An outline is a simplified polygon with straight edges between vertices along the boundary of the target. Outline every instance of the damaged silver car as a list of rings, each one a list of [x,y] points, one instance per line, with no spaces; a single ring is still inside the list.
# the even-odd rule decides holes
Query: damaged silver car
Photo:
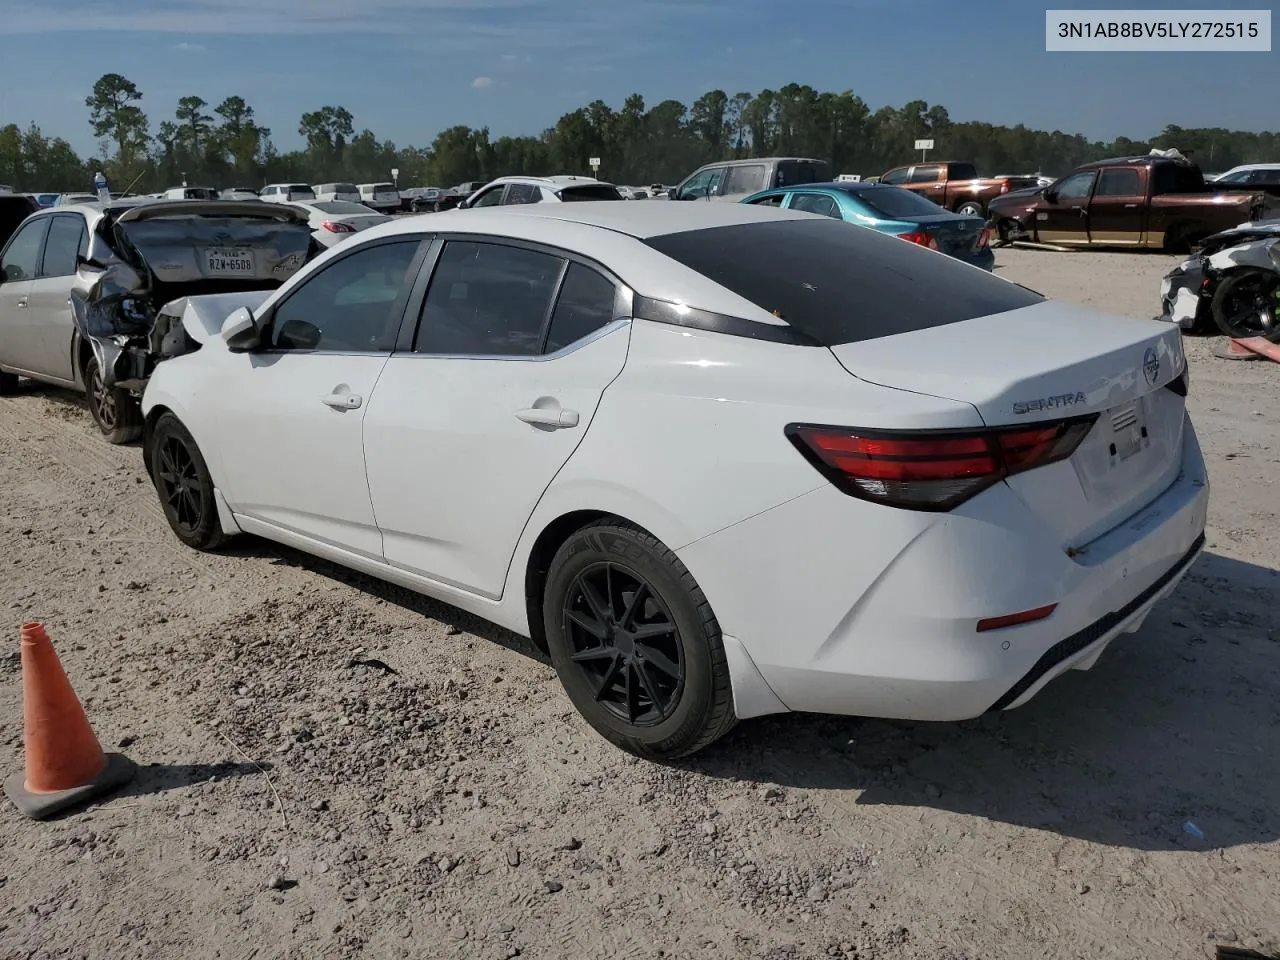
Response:
[[[185,298],[200,295],[274,290],[323,249],[315,241],[305,213],[289,206],[248,201],[115,201],[44,210],[8,227],[11,235],[0,254],[0,394],[14,392],[19,376],[84,391],[94,420],[109,443],[127,443],[142,433],[139,399],[154,365],[168,355],[196,348],[196,344],[182,340],[173,323]]]
[[[1280,218],[1244,224],[1208,237],[1196,253],[1165,276],[1161,287],[1162,319],[1176,323],[1185,331],[1209,330],[1214,326],[1226,336],[1239,339],[1261,337],[1280,344]]]

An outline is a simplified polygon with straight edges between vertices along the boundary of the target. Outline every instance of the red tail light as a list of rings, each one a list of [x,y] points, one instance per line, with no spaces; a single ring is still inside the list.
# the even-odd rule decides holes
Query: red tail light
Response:
[[[979,250],[990,246],[990,228],[984,227],[979,234],[976,245]]]
[[[357,232],[355,228],[347,224],[341,222],[325,221],[322,224],[322,228],[330,232],[337,233],[352,233]]]
[[[897,432],[800,424],[788,425],[786,434],[802,455],[843,492],[867,500],[901,508],[930,511],[950,510],[1006,477],[1068,458],[1090,431],[1097,414],[1069,420],[983,430],[933,430]]]
[[[898,235],[901,239],[936,250],[939,249],[937,241],[932,235],[922,229]]]
[[[1007,180],[1001,181],[1000,193],[1003,194],[1008,193],[1010,189],[1009,184]]]

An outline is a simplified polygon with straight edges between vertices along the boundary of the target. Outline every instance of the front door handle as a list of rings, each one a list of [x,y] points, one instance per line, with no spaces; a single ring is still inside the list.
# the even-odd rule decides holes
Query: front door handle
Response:
[[[348,393],[333,393],[321,399],[323,403],[335,409],[344,410],[358,409],[362,403],[362,396]]]
[[[555,428],[570,428],[578,426],[580,418],[577,411],[561,409],[528,408],[517,412],[516,415],[518,419],[530,424]]]
[[[19,308],[27,308],[29,303],[29,298],[26,296],[22,296],[17,299],[16,306]]]

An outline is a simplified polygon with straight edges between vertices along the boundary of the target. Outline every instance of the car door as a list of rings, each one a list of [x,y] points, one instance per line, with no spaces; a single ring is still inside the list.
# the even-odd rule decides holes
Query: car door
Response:
[[[1147,204],[1143,171],[1135,167],[1108,167],[1100,172],[1088,209],[1088,236],[1090,244],[1136,246],[1143,244],[1146,227]]]
[[[33,349],[31,370],[45,377],[70,383],[74,382],[72,343],[75,327],[70,295],[77,268],[77,256],[87,253],[88,235],[85,218],[78,214],[59,214],[51,217],[38,276],[31,284],[27,319],[31,326]]]
[[[363,426],[370,397],[394,345],[425,244],[422,238],[400,236],[362,244],[326,264],[298,284],[261,319],[266,331],[262,348],[230,357],[216,397],[207,400],[217,407],[217,457],[220,489],[235,513],[263,525],[378,559],[382,556],[381,536],[375,523],[364,466]]]
[[[629,340],[629,292],[598,268],[555,252],[509,241],[478,242],[453,237],[439,246],[414,341],[391,357],[375,391],[365,422],[365,451],[371,495],[387,561],[408,571],[491,598],[499,598],[518,539],[543,493],[584,437],[605,388],[622,370]]]
[[[725,174],[725,167],[718,166],[707,168],[696,173],[677,189],[676,200],[708,199],[718,193]]]
[[[40,216],[25,223],[18,229],[0,256],[0,364],[26,373],[33,372],[41,352],[36,325],[31,321],[30,300],[31,286],[38,274],[40,259],[49,225],[50,216]]]
[[[946,167],[942,164],[924,164],[911,167],[907,180],[901,186],[944,207],[947,203],[945,174]]]
[[[1035,226],[1037,238],[1042,241],[1051,243],[1088,244],[1088,210],[1089,200],[1097,174],[1093,169],[1069,175],[1047,190],[1035,213]]]

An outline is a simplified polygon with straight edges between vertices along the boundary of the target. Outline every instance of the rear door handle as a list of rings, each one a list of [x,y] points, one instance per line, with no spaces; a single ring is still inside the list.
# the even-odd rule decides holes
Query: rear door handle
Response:
[[[348,393],[343,394],[335,393],[322,398],[322,402],[330,407],[341,410],[358,409],[362,404],[362,396]]]
[[[578,412],[573,410],[557,409],[530,408],[516,412],[517,418],[529,424],[559,428],[569,428],[576,427],[580,420]]]
[[[28,308],[29,298],[26,296],[22,296],[17,299],[16,306],[19,308]]]
[[[1135,209],[1140,205],[1136,203],[1128,203],[1124,205],[1124,209]]]

